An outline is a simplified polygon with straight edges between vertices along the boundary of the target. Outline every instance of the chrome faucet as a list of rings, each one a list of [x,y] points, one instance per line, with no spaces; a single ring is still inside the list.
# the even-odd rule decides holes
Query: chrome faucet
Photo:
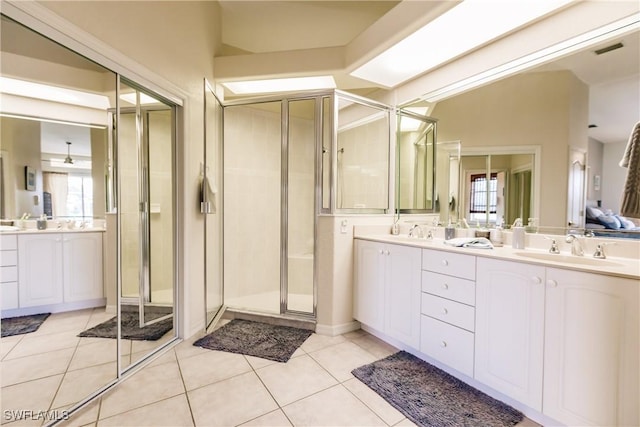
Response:
[[[585,255],[584,254],[584,250],[582,244],[577,236],[572,234],[568,234],[565,239],[566,243],[571,243],[571,251],[572,255],[581,256]]]
[[[422,229],[419,224],[415,224],[409,229],[408,237],[424,238],[424,233]]]
[[[549,249],[549,253],[555,254],[559,254],[560,252],[559,248],[555,239],[551,239],[551,246]]]

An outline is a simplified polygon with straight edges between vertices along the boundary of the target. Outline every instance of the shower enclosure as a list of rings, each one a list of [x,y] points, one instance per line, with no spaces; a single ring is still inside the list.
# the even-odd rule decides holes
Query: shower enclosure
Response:
[[[223,109],[223,189],[224,231],[223,248],[224,304],[232,310],[316,318],[316,260],[317,214],[385,212],[388,208],[389,152],[389,108],[368,100],[336,91],[325,91],[226,102]]]

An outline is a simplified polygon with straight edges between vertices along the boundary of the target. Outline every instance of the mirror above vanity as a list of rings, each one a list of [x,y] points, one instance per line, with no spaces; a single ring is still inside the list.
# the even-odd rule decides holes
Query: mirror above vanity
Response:
[[[480,224],[494,224],[503,203],[505,225],[520,216],[526,226],[528,218],[533,218],[540,231],[563,234],[571,227],[583,229],[590,221],[585,214],[585,206],[596,206],[618,212],[627,169],[618,166],[632,129],[640,116],[640,85],[639,32],[635,31],[602,41],[581,51],[456,95],[430,102],[423,100],[413,103],[409,106],[428,108],[427,114],[436,120],[438,125],[437,141],[460,141],[461,160],[457,175],[449,172],[449,198],[455,199],[456,209],[450,209],[446,215],[440,202],[440,221],[478,218],[477,209],[484,220]],[[503,200],[497,197],[498,207],[474,209],[470,204],[474,182],[499,186],[489,191],[502,191]],[[437,171],[436,200],[442,200],[441,171]],[[618,234],[606,237],[623,237],[625,230],[615,230]],[[438,154],[438,168],[446,163]],[[607,51],[598,55],[594,52],[601,49]],[[505,176],[503,185],[500,174]]]

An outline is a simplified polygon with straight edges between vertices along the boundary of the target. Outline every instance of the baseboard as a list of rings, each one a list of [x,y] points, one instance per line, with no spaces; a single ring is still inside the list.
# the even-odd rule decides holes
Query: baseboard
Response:
[[[329,325],[317,324],[316,327],[315,332],[320,335],[335,336],[354,331],[360,329],[360,322],[356,321],[353,321],[348,323],[337,325]]]

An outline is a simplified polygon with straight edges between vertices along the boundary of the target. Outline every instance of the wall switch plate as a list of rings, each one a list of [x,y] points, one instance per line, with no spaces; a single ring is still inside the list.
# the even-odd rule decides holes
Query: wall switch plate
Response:
[[[342,220],[341,223],[341,229],[340,229],[342,234],[347,234],[347,220]]]

